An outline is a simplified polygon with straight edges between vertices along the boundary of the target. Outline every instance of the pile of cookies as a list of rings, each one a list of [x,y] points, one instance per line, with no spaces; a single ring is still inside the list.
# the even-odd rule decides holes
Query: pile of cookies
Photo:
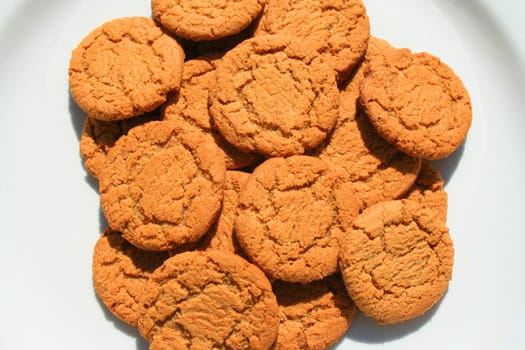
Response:
[[[432,55],[392,47],[388,42],[370,35],[369,21],[362,0],[289,0],[199,1],[151,0],[153,17],[135,17],[114,19],[93,30],[73,51],[68,72],[72,97],[87,115],[79,146],[87,171],[99,181],[101,205],[109,226],[95,245],[93,257],[93,282],[98,296],[115,316],[138,329],[153,349],[326,349],[347,333],[357,308],[380,323],[395,324],[422,315],[442,297],[451,278],[454,250],[446,225],[447,198],[442,177],[430,161],[447,157],[464,142],[473,117],[468,92],[451,69]]]

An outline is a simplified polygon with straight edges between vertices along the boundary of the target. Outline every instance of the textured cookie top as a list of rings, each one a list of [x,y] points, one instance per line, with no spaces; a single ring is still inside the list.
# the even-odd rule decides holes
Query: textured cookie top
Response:
[[[221,133],[229,142],[245,152],[256,152],[268,156],[288,156],[302,153],[320,143],[335,124],[339,102],[338,90],[333,71],[322,62],[316,52],[285,36],[262,36],[244,41],[226,54],[217,70],[217,81],[219,88],[211,100],[210,112],[217,127]]]
[[[416,201],[433,209],[440,213],[440,216],[444,223],[446,223],[448,207],[448,196],[444,188],[444,181],[438,169],[433,166],[431,162],[426,160],[422,162],[421,169],[415,183],[410,190],[406,193],[405,198]]]
[[[212,40],[232,35],[240,32],[250,24],[259,14],[264,6],[265,0],[224,0],[220,1],[216,0],[152,0],[151,5],[153,14],[159,21],[162,25],[175,34],[183,38],[195,41],[205,41]]]
[[[354,198],[354,193],[346,186],[337,187],[335,177],[326,164],[318,158],[306,156],[293,156],[288,158],[270,158],[256,168],[241,191],[237,216],[234,223],[236,235],[239,243],[248,257],[272,278],[293,282],[306,283],[323,278],[337,271],[337,257],[341,232],[341,221],[348,220],[355,216],[359,209],[359,203]]]
[[[453,245],[447,229],[440,217],[439,213],[414,201],[398,200],[379,203],[367,209],[354,220],[341,243],[340,264],[342,275],[349,295],[361,311],[381,323],[395,324],[421,315],[433,306],[445,292],[452,274],[453,258]]]
[[[281,322],[278,337],[273,350],[313,350],[327,349],[346,333],[355,315],[356,309],[347,292],[339,275],[333,275],[322,280],[305,284],[301,284],[276,281],[273,285],[273,290],[278,300]]]
[[[169,92],[178,88],[181,80],[184,52],[176,40],[166,34],[152,19],[143,17],[129,17],[109,21],[91,32],[72,52],[69,69],[69,82],[72,96],[80,107],[93,118],[108,121],[124,119],[151,111],[164,103]]]
[[[211,116],[209,113],[208,102],[210,91],[214,91],[217,89],[216,78],[216,68],[221,59],[220,55],[216,54],[190,60],[185,62],[181,86],[180,90],[171,97],[164,109],[163,115],[165,120],[169,120],[176,124],[183,129],[195,129],[203,132],[206,138],[217,144],[224,157],[227,169],[235,169],[244,167],[255,163],[259,158],[255,155],[241,152],[226,141],[212,123]]]
[[[80,153],[84,160],[84,164],[86,168],[93,177],[98,178],[99,174],[102,170],[105,164],[106,156],[108,152],[119,138],[124,135],[132,128],[146,122],[160,119],[160,114],[153,112],[140,116],[127,119],[109,122],[102,121],[86,116],[79,144]]]
[[[241,190],[247,181],[250,175],[249,173],[238,171],[227,171],[224,186],[224,193],[221,210],[218,218],[209,231],[200,243],[200,248],[223,250],[240,255],[244,254],[243,253],[234,234],[234,220],[237,213],[237,207]]]
[[[275,340],[279,325],[278,306],[269,281],[258,268],[232,253],[219,251],[181,253],[169,259],[153,273],[141,297],[141,302],[145,308],[145,312],[138,322],[139,331],[147,339],[151,341],[150,349],[268,349]]]
[[[412,53],[407,49],[387,50],[384,55],[379,55],[370,61],[365,72],[365,78],[362,83],[360,99],[372,123],[381,135],[400,150],[412,156],[427,159],[438,159],[446,157],[459,147],[464,140],[471,124],[472,116],[470,97],[462,82],[448,66],[441,62],[438,58],[427,53]]]
[[[344,86],[341,92],[339,112],[336,126],[325,142],[320,145],[313,153],[332,166],[343,180],[351,182],[358,196],[363,202],[363,208],[385,200],[395,199],[403,195],[412,186],[416,179],[421,165],[421,160],[407,155],[399,151],[380,136],[371,124],[358,103],[359,91],[359,84],[362,79],[362,67],[360,67],[351,81]]]
[[[220,209],[223,193],[223,185],[225,174],[224,160],[215,144],[209,142],[199,133],[179,129],[168,121],[154,121],[133,128],[126,136],[122,137],[108,153],[106,165],[99,179],[102,207],[111,228],[120,231],[126,239],[135,245],[147,250],[169,250],[186,243],[195,242],[209,229]]]
[[[110,311],[121,320],[131,325],[136,325],[142,310],[138,300],[150,275],[169,257],[167,252],[153,252],[140,250],[129,243],[121,237],[120,233],[113,231],[108,228],[97,242],[94,249],[92,262],[94,287],[98,296]]]
[[[361,0],[268,0],[255,34],[256,36],[264,34],[283,34],[292,36],[301,42],[317,50],[328,64],[337,72],[340,79],[344,79],[351,70],[359,61],[365,52],[370,34],[370,26],[365,7]]]

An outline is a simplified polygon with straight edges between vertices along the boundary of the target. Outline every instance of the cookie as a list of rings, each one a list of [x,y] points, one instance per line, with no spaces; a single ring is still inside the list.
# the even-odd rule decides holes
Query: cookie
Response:
[[[122,233],[123,237],[139,248],[147,250],[170,250],[187,243],[195,242],[204,235],[216,218],[221,206],[225,173],[224,160],[216,145],[207,141],[200,132],[194,132],[180,129],[168,121],[153,121],[133,128],[126,136],[121,137],[108,153],[105,167],[99,176],[99,183],[101,206],[111,228]]]
[[[234,218],[235,218],[241,190],[247,181],[250,175],[249,173],[238,171],[227,171],[224,186],[224,192],[221,211],[218,218],[209,231],[200,243],[200,249],[212,249],[223,250],[240,255],[244,255],[234,235]]]
[[[152,274],[141,297],[141,302],[145,310],[138,322],[139,332],[151,342],[150,350],[166,349],[269,349],[277,335],[279,324],[278,306],[269,281],[259,269],[242,258],[227,252],[210,250],[181,253],[165,261],[163,265]]]
[[[104,166],[107,153],[114,145],[117,140],[128,132],[131,128],[149,121],[160,120],[160,114],[154,111],[137,117],[111,122],[105,122],[86,116],[80,140],[79,146],[81,155],[84,160],[84,166],[93,177],[98,178],[99,174]]]
[[[208,99],[210,90],[216,90],[216,67],[222,58],[219,54],[215,54],[190,60],[185,62],[181,87],[179,91],[170,98],[163,111],[163,119],[170,120],[181,128],[186,129],[195,129],[202,132],[209,141],[216,143],[223,154],[228,169],[238,169],[253,164],[260,158],[256,155],[242,152],[238,150],[226,141],[216,129],[212,123],[208,108]]]
[[[176,40],[165,33],[152,19],[144,17],[128,17],[109,21],[94,30],[73,50],[69,67],[69,83],[72,96],[81,109],[93,118],[105,121],[120,120],[140,115],[155,109],[166,101],[168,93],[179,88],[183,69],[184,52]]]
[[[321,54],[325,62],[337,72],[339,80],[343,81],[360,60],[367,48],[367,43],[370,36],[370,26],[364,3],[360,0],[330,0],[326,1],[310,0],[268,0],[256,30],[255,36],[267,34],[283,34],[292,36],[305,45],[310,46]]]
[[[219,89],[210,98],[210,112],[217,128],[228,142],[245,152],[255,152],[267,156],[287,156],[301,154],[319,144],[335,125],[339,100],[337,85],[332,70],[323,63],[315,51],[309,49],[290,37],[271,35],[248,39],[224,55],[221,63],[217,70],[217,85]]]
[[[142,250],[135,247],[122,238],[120,234],[108,228],[98,240],[94,248],[92,266],[94,287],[97,294],[108,309],[119,319],[131,325],[135,326],[142,310],[138,300],[149,277],[168,257],[168,252],[151,252]]]
[[[367,209],[354,220],[341,243],[340,266],[344,282],[350,296],[360,310],[366,315],[375,319],[381,324],[396,324],[421,315],[431,308],[443,295],[447,289],[452,273],[454,249],[452,241],[439,213],[414,201],[404,200],[396,200],[379,203]]]
[[[278,281],[273,284],[273,290],[276,296],[279,307],[281,321],[277,340],[273,350],[320,350],[328,348],[337,342],[346,332],[350,326],[356,312],[355,306],[349,297],[339,275],[332,275],[322,280],[306,284],[301,284]]]
[[[348,224],[357,213],[360,206],[349,186],[338,185],[334,175],[323,161],[314,157],[298,155],[287,158],[270,158],[256,168],[241,191],[237,215],[234,222],[235,233],[241,247],[250,260],[262,269],[270,278],[293,282],[306,283],[321,279],[336,272],[342,221],[348,220]]]
[[[385,200],[397,199],[410,189],[416,180],[421,164],[421,160],[402,153],[382,138],[371,124],[358,103],[359,95],[359,84],[363,77],[361,67],[354,75],[353,79],[342,88],[340,98],[340,105],[336,127],[326,140],[312,153],[331,165],[337,172],[343,181],[351,182],[357,195],[362,202],[363,208]]]
[[[370,61],[365,72],[365,77],[360,86],[360,100],[368,116],[379,134],[401,151],[415,157],[432,160],[447,157],[461,145],[465,139],[472,120],[472,112],[470,98],[468,92],[459,78],[450,68],[436,57],[426,53],[413,53],[407,49],[386,51],[384,55],[379,55]]]
[[[409,191],[405,194],[404,198],[416,201],[429,207],[436,210],[440,215],[440,217],[444,223],[446,223],[448,207],[448,195],[444,188],[444,181],[438,169],[432,165],[431,161],[423,161],[421,168],[415,183]]]
[[[265,0],[250,0],[236,1],[230,0],[218,2],[202,1],[197,2],[188,0],[152,0],[151,5],[153,16],[165,27],[170,31],[180,37],[194,41],[206,41],[213,40],[233,35],[238,33],[249,26],[252,21],[258,16],[264,6]]]

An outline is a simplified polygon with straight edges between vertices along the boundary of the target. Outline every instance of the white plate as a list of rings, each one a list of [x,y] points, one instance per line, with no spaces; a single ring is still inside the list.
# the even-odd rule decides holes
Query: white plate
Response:
[[[2,222],[0,243],[1,289],[0,349],[148,349],[135,330],[115,320],[96,299],[91,282],[91,256],[93,246],[103,227],[95,184],[87,176],[78,153],[81,114],[68,95],[67,70],[70,52],[88,32],[105,21],[117,17],[150,14],[149,0],[79,1],[53,0],[46,1],[28,0],[23,1],[3,0],[0,16],[0,96],[1,204]],[[521,23],[525,8],[523,1],[492,2],[486,1],[379,1],[365,0],[371,20],[372,32],[398,46],[433,53],[454,68],[470,91],[473,103],[474,119],[466,144],[448,160],[440,162],[449,195],[449,226],[455,243],[456,255],[453,280],[444,299],[425,316],[398,326],[380,326],[360,315],[337,349],[432,349],[525,349],[524,261],[525,231],[523,221],[525,210],[525,136],[525,94],[525,26]]]

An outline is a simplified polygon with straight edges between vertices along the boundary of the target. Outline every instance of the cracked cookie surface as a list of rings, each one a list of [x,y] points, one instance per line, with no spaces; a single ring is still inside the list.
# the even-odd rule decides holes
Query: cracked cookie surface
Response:
[[[195,41],[208,41],[221,38],[239,33],[248,26],[260,13],[265,3],[265,0],[245,0],[241,1],[235,0],[205,0],[151,0],[151,6],[153,15],[171,32],[183,38]]]
[[[454,249],[452,241],[439,213],[414,201],[406,200],[396,200],[379,203],[367,209],[354,220],[351,226],[347,227],[345,238],[341,241],[340,264],[342,276],[349,295],[363,313],[383,324],[395,324],[421,315],[431,308],[445,293],[452,275]]]
[[[139,297],[149,277],[168,257],[168,252],[154,252],[138,249],[122,238],[121,234],[108,228],[99,239],[94,248],[92,265],[93,273],[93,281],[96,293],[111,312],[121,320],[131,325],[135,326],[142,311],[139,301]]]
[[[269,349],[277,336],[279,321],[277,302],[270,283],[262,271],[242,258],[227,252],[210,250],[202,252],[198,251],[181,253],[165,261],[163,265],[153,273],[141,297],[141,303],[146,310],[138,323],[140,333],[151,342],[150,350],[171,349]]]
[[[226,177],[224,185],[224,193],[221,210],[218,218],[201,242],[199,248],[223,250],[243,256],[242,250],[238,243],[234,233],[234,223],[241,190],[246,183],[251,174],[239,171],[233,171],[231,170],[226,172]]]
[[[127,135],[122,137],[108,153],[105,167],[99,179],[102,208],[111,228],[122,233],[123,237],[138,247],[148,250],[171,250],[187,243],[195,242],[205,234],[215,219],[221,206],[225,173],[224,159],[214,143],[210,143],[199,133],[181,129],[167,121],[154,121],[133,128]]]
[[[277,281],[273,284],[273,290],[278,300],[281,321],[277,340],[272,350],[321,350],[326,349],[336,343],[338,339],[344,335],[350,326],[356,312],[355,306],[348,295],[340,275],[332,275],[320,281],[303,284],[292,283]]]
[[[109,122],[102,121],[86,116],[80,140],[79,146],[81,155],[84,160],[84,164],[89,173],[97,179],[104,166],[108,151],[112,148],[117,140],[135,126],[151,121],[160,119],[160,113],[151,112],[143,115],[127,119]]]
[[[323,278],[337,271],[337,257],[341,235],[341,223],[351,220],[359,211],[359,203],[350,187],[336,183],[334,175],[323,161],[318,158],[298,155],[287,158],[270,158],[256,168],[241,191],[237,216],[234,223],[236,236],[246,255],[270,277],[291,282],[306,283]]]
[[[268,0],[259,23],[255,32],[255,36],[267,34],[282,34],[289,35],[318,51],[326,63],[338,73],[339,80],[343,81],[347,77],[351,70],[359,61],[367,49],[367,43],[370,36],[370,26],[365,7],[361,0]]]
[[[472,121],[472,112],[470,98],[468,92],[459,78],[450,68],[436,57],[426,53],[413,53],[407,49],[387,50],[383,55],[378,55],[368,63],[360,89],[360,100],[373,125],[383,137],[401,151],[415,157],[432,160],[447,157],[464,142]]]
[[[359,84],[363,77],[362,70],[367,63],[363,63],[353,77],[342,89],[340,95],[340,105],[336,127],[323,143],[311,153],[331,165],[338,175],[345,181],[350,181],[355,190],[356,194],[363,202],[363,208],[385,200],[396,199],[403,195],[415,183],[421,164],[421,160],[402,153],[382,138],[370,123],[358,102],[359,98]],[[373,49],[376,45],[369,46]],[[373,56],[369,51],[368,56]]]
[[[421,169],[415,183],[409,191],[405,194],[404,198],[416,201],[427,206],[434,209],[441,214],[440,216],[444,223],[446,223],[448,207],[448,195],[444,188],[444,180],[439,171],[431,162],[426,160],[422,162]]]
[[[93,31],[73,50],[69,67],[69,82],[72,96],[81,109],[93,118],[106,121],[120,120],[140,115],[153,110],[166,101],[168,93],[179,88],[183,69],[184,51],[175,39],[166,34],[151,18],[141,17],[128,17],[109,21]]]
[[[195,129],[200,131],[212,142],[216,143],[223,154],[227,169],[238,169],[255,163],[260,158],[256,155],[242,152],[237,149],[226,141],[212,123],[211,117],[208,107],[208,100],[210,92],[217,90],[216,77],[216,68],[221,60],[221,56],[217,54],[193,59],[185,62],[181,86],[180,90],[173,95],[165,106],[163,112],[164,119],[172,121],[182,128]]]
[[[254,152],[269,156],[288,156],[302,153],[318,145],[335,125],[339,100],[339,95],[334,75],[331,69],[324,65],[315,51],[303,46],[289,37],[276,35],[256,37],[245,41],[225,54],[217,70],[217,83],[219,88],[211,99],[210,112],[217,127],[226,140],[244,152]]]

